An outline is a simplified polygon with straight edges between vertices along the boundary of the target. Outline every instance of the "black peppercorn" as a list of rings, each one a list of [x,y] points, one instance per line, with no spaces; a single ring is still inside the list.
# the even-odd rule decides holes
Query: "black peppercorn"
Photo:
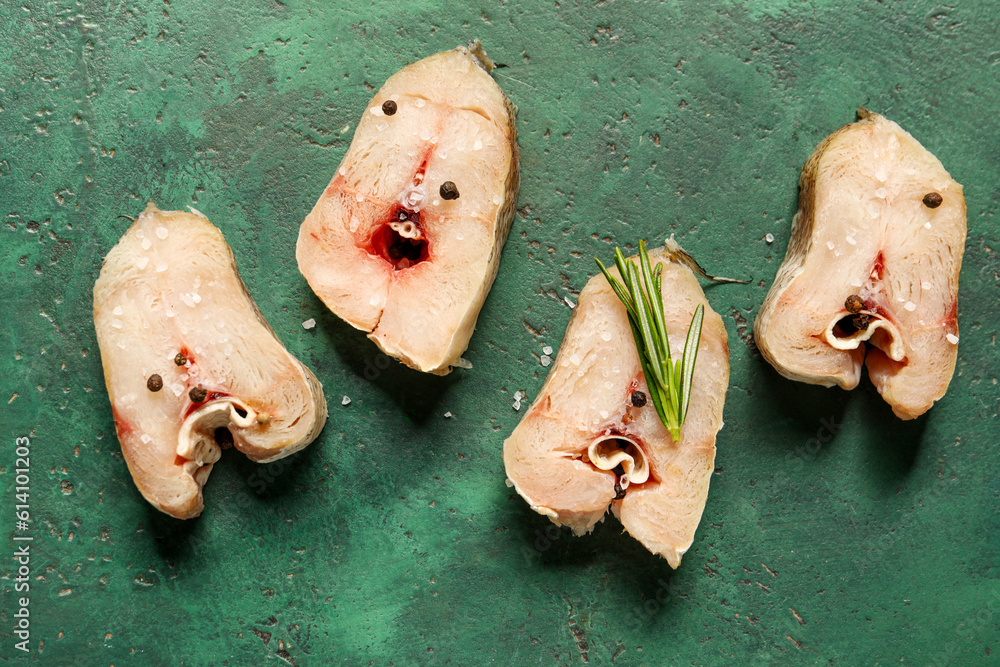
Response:
[[[446,200],[453,200],[459,198],[459,192],[455,183],[451,181],[445,181],[440,188],[440,196]]]
[[[859,313],[864,308],[864,302],[859,295],[851,295],[845,300],[845,304],[844,306],[847,311],[853,314]]]
[[[642,407],[646,405],[647,401],[647,397],[645,393],[641,391],[636,391],[631,394],[630,399],[633,406],[638,407]]]
[[[395,101],[391,100],[386,100],[382,105],[382,110],[384,114],[390,116],[395,114],[397,110],[397,105]]]
[[[943,198],[938,192],[932,192],[925,195],[922,200],[923,204],[929,208],[933,209],[938,207],[943,203]]]
[[[207,397],[207,392],[202,386],[198,385],[189,391],[189,396],[190,400],[194,403],[201,403],[205,401]]]
[[[161,376],[158,374],[153,374],[148,377],[146,385],[148,390],[152,392],[157,392],[161,390],[163,386],[163,382]]]
[[[180,366],[184,366],[187,362],[187,358],[181,353],[179,353],[175,356],[174,361],[175,365]]]

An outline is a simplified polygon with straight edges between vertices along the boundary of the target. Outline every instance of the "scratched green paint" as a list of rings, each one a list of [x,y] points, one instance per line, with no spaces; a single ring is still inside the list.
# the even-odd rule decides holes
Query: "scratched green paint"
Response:
[[[1,364],[3,532],[13,533],[14,437],[32,434],[31,657],[14,650],[14,560],[2,558],[0,637],[4,661],[39,659],[50,664],[583,664],[723,664],[997,664],[1000,647],[1000,455],[996,447],[1000,355],[997,351],[1000,59],[1000,8],[994,3],[761,1],[755,2],[392,2],[122,2],[24,0],[0,5],[0,268],[5,289]],[[551,529],[505,486],[500,445],[521,416],[511,406],[516,389],[535,397],[546,375],[537,358],[544,344],[558,345],[571,313],[562,298],[576,295],[613,246],[673,234],[712,271],[752,281],[707,290],[730,331],[732,379],[711,494],[694,544],[677,573],[646,552],[610,519],[580,540]],[[437,379],[385,364],[369,341],[325,312],[296,271],[293,252],[298,226],[338,165],[368,97],[399,66],[475,37],[506,67],[494,75],[518,106],[523,182],[512,234],[467,356],[475,368]],[[748,329],[787,245],[799,169],[819,140],[851,119],[858,103],[886,113],[925,144],[966,188],[970,228],[961,283],[959,361],[949,394],[916,423],[896,420],[868,382],[852,393],[793,384],[778,377],[747,344]],[[197,207],[226,233],[248,287],[279,336],[323,381],[332,410],[321,439],[291,460],[261,467],[228,452],[207,485],[205,515],[183,524],[153,511],[135,491],[116,443],[90,315],[91,288],[104,255],[150,197],[163,208]],[[827,441],[822,420],[833,419],[840,431]]]

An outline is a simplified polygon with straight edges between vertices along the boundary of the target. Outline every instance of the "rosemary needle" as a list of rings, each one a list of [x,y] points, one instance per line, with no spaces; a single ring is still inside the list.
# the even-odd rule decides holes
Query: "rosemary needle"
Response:
[[[704,306],[699,303],[692,317],[682,353],[676,360],[671,355],[662,296],[662,263],[652,269],[645,241],[639,241],[639,263],[626,261],[620,249],[615,248],[615,262],[622,279],[616,279],[599,259],[595,260],[614,291],[625,306],[651,400],[661,420],[675,442],[680,440],[680,431],[686,418],[704,317]]]

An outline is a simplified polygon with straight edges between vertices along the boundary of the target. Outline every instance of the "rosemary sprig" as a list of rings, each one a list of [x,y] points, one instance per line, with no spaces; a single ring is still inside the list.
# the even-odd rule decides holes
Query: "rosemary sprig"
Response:
[[[662,296],[662,263],[652,270],[645,241],[640,241],[638,266],[633,262],[627,262],[619,248],[615,248],[615,263],[623,280],[616,279],[599,259],[595,260],[614,291],[626,308],[632,332],[651,399],[660,419],[675,441],[679,441],[681,428],[686,418],[704,317],[704,306],[700,303],[694,311],[680,359],[674,359],[671,355]]]

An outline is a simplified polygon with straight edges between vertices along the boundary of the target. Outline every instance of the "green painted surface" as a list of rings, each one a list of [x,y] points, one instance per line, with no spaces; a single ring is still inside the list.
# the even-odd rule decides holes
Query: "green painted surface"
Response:
[[[999,664],[1000,644],[1000,456],[997,449],[1000,156],[1000,7],[995,2],[833,1],[540,3],[358,2],[339,10],[324,2],[172,2],[25,0],[0,6],[0,267],[4,289],[0,371],[3,548],[13,554],[15,437],[31,434],[31,655],[14,649],[16,562],[2,554],[0,657],[58,664],[519,664],[620,664]],[[500,444],[517,422],[512,393],[537,394],[547,372],[536,359],[545,343],[557,347],[571,312],[564,303],[595,271],[594,254],[610,261],[612,245],[671,234],[715,272],[751,278],[751,285],[712,287],[707,294],[730,330],[732,379],[709,502],[694,544],[677,573],[645,551],[610,519],[582,539],[554,529],[505,487]],[[475,37],[503,64],[495,77],[518,106],[522,169],[521,208],[469,353],[474,369],[438,379],[384,364],[373,345],[324,310],[295,269],[294,244],[299,224],[335,170],[370,93],[403,64]],[[896,120],[935,153],[967,191],[969,234],[961,284],[959,361],[949,394],[918,422],[898,422],[868,383],[852,393],[787,383],[745,345],[748,327],[785,251],[801,165],[821,138],[847,122],[862,102]],[[154,512],[135,491],[115,439],[90,313],[91,289],[104,255],[150,197],[164,209],[195,205],[225,232],[252,294],[282,340],[317,373],[331,402],[331,418],[318,442],[291,460],[260,467],[229,451],[210,478],[203,517],[183,523]],[[840,427],[830,441],[823,419]]]

